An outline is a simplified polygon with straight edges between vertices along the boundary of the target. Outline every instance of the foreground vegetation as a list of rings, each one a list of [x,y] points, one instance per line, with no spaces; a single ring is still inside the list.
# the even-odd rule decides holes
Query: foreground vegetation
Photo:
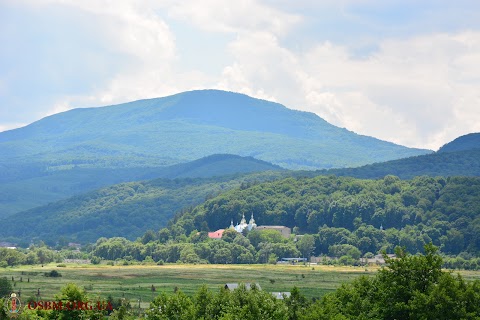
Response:
[[[341,284],[339,288],[329,293],[310,299],[304,295],[304,289],[295,285],[287,289],[292,294],[279,300],[270,293],[271,288],[261,283],[261,289],[254,285],[250,290],[242,285],[234,291],[197,285],[195,291],[185,293],[180,286],[172,290],[173,282],[167,291],[152,285],[150,303],[143,307],[136,308],[136,296],[123,299],[105,298],[115,307],[109,319],[137,319],[141,318],[156,319],[278,319],[286,320],[309,319],[477,319],[480,315],[480,281],[466,281],[459,275],[455,275],[441,270],[442,260],[432,245],[426,245],[425,254],[412,256],[401,250],[397,250],[398,259],[386,259],[387,267],[367,276],[361,276],[352,281]],[[73,284],[66,284],[57,291],[55,299],[65,301],[101,299],[97,291],[90,289],[86,285],[87,291]],[[19,319],[72,319],[71,311],[39,310],[25,310]],[[285,277],[286,271],[300,270],[309,279],[304,281],[321,286],[322,282],[310,276],[321,271],[307,269],[303,267],[283,267],[282,274],[273,272],[275,267],[270,266],[268,272],[271,277]],[[85,310],[77,313],[75,317],[87,317],[91,319],[102,319],[108,312],[97,312]],[[221,277],[224,271],[215,270],[217,276]],[[121,281],[127,285],[129,281],[127,277]],[[192,272],[191,275],[197,274],[196,280],[201,273]],[[6,309],[2,315],[6,317]],[[181,276],[188,278],[188,274]],[[99,271],[98,267],[92,270]],[[104,277],[109,277],[105,272]]]

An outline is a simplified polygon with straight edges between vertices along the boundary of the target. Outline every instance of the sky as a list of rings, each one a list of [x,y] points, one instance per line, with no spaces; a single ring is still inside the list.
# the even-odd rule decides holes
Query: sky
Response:
[[[480,131],[480,1],[474,0],[321,0],[317,1],[253,0],[222,1],[218,0],[155,1],[143,0],[0,0],[0,131],[21,127],[49,115],[79,107],[103,106],[140,99],[165,96],[189,90],[212,88],[240,92],[255,97],[278,102],[292,109],[313,112],[333,124],[355,132],[412,147],[435,149],[461,135]]]

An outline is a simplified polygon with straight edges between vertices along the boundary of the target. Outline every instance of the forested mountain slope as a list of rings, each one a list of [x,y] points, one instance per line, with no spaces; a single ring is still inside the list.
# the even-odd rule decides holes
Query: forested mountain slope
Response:
[[[438,152],[452,152],[466,150],[480,149],[480,133],[471,133],[460,137],[446,144],[439,149]]]
[[[230,189],[258,181],[267,181],[283,177],[287,174],[282,171],[265,171],[267,172],[234,175],[208,178],[194,178],[158,179],[146,181],[123,183],[97,190],[39,207],[18,213],[0,220],[0,224],[9,228],[0,228],[0,238],[27,244],[32,240],[42,240],[53,244],[61,237],[80,242],[94,242],[100,237],[122,236],[131,239],[141,235],[148,229],[158,229],[165,226],[177,211],[183,208],[196,205],[208,198]],[[265,163],[255,163],[265,168]],[[236,156],[238,162],[242,159]]]
[[[176,211],[186,206],[200,203],[206,196],[208,190],[225,191],[231,187],[239,186],[239,183],[225,184],[231,177],[206,180],[181,180],[182,189],[153,189],[145,193],[143,187],[135,189],[138,185],[144,186],[148,189],[152,188],[152,182],[135,182],[119,185],[86,195],[78,196],[68,200],[35,209],[13,216],[17,219],[27,219],[28,215],[35,216],[40,226],[46,229],[39,232],[36,227],[28,228],[22,237],[30,237],[37,233],[52,240],[56,234],[69,234],[62,230],[52,230],[45,224],[54,221],[66,220],[60,224],[64,230],[74,230],[72,236],[83,240],[88,239],[93,242],[96,236],[103,236],[124,234],[128,237],[139,235],[149,228],[149,223],[139,224],[138,229],[132,228],[131,232],[121,227],[128,225],[129,214],[133,211],[138,219],[147,221],[156,227],[164,226]],[[480,150],[445,153],[439,153],[372,165],[360,168],[337,170],[330,170],[326,172],[302,171],[281,171],[276,174],[268,174],[269,179],[280,179],[288,176],[295,177],[311,177],[324,173],[371,178],[376,177],[383,177],[390,173],[396,173],[404,177],[422,173],[434,176],[445,175],[480,175]],[[253,171],[258,170],[279,170],[280,168],[258,160],[229,155],[215,155],[184,164],[176,165],[166,168],[158,168],[154,171],[157,176],[168,178],[199,177],[217,176],[246,169]],[[77,222],[80,218],[64,218],[72,216],[84,217],[86,212],[93,217],[96,213],[107,216],[111,215],[118,223],[121,233],[110,230],[105,233],[100,226],[80,230]],[[122,198],[123,191],[133,189],[133,197],[126,197],[121,202],[117,199]],[[313,226],[307,230],[313,232],[318,228],[313,215],[309,218]],[[225,227],[225,221],[221,219],[215,219],[222,222],[211,227]],[[297,226],[304,228],[308,225],[300,219]],[[283,220],[275,221],[280,217],[276,217],[272,223],[287,223]],[[110,207],[104,207],[102,203],[111,203]],[[149,208],[142,212],[136,208]],[[163,180],[162,185],[168,185],[167,180]],[[189,193],[183,198],[181,192]],[[371,218],[381,224],[382,220]],[[181,199],[174,203],[172,199]],[[224,188],[217,184],[229,186]],[[95,201],[91,200],[92,194]],[[192,186],[187,185],[191,182]]]
[[[320,170],[315,173],[320,175],[331,174],[339,176],[348,176],[360,178],[376,179],[381,178],[389,174],[398,176],[404,179],[410,179],[416,176],[424,175],[433,176],[480,176],[480,149],[474,149],[470,150],[445,152],[439,152],[431,154],[412,157],[367,165],[359,167],[338,169]]]
[[[455,254],[466,251],[476,254],[480,251],[480,178],[455,177],[447,178],[417,177],[412,180],[402,180],[394,176],[387,176],[383,179],[371,180],[329,176],[321,176],[313,178],[288,178],[283,180],[264,183],[241,189],[234,189],[209,200],[193,209],[177,216],[175,220],[175,228],[182,228],[187,235],[194,229],[201,230],[205,221],[211,230],[228,227],[230,220],[239,221],[243,213],[247,216],[253,213],[258,225],[282,225],[299,228],[299,232],[317,234],[317,253],[327,253],[329,246],[337,244],[348,244],[356,246],[363,252],[377,252],[383,247],[393,250],[396,245],[406,246],[410,252],[422,251],[425,243],[432,242],[447,253]]]
[[[353,166],[428,153],[428,150],[413,149],[361,135],[334,126],[312,113],[291,110],[280,104],[253,98],[241,94],[216,90],[202,90],[182,93],[167,97],[132,102],[108,107],[75,109],[50,116],[24,127],[0,133],[0,165],[9,165],[11,172],[17,172],[16,167],[23,166],[53,170],[67,170],[73,167],[110,168],[161,166],[185,162],[213,154],[224,153],[255,157],[288,168],[307,168],[314,169]]]
[[[150,180],[156,178],[186,178],[207,177],[273,170],[282,170],[282,168],[263,161],[248,157],[242,157],[234,155],[214,155],[189,162],[165,167],[147,168],[88,168],[76,167],[69,170],[55,170],[27,178],[18,180],[8,178],[14,174],[4,167],[0,172],[0,219],[9,215],[53,202],[100,188],[124,182],[130,182],[142,180]],[[28,172],[19,171],[18,173],[28,176]]]

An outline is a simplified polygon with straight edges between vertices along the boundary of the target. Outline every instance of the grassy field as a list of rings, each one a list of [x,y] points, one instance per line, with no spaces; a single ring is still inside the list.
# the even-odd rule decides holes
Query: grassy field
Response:
[[[290,291],[295,285],[309,298],[320,297],[324,294],[337,288],[341,283],[348,282],[363,274],[374,274],[372,270],[367,271],[363,268],[323,266],[246,265],[176,265],[148,266],[136,265],[132,266],[82,265],[67,264],[67,267],[58,267],[54,264],[42,266],[24,266],[12,268],[0,269],[0,276],[13,281],[15,291],[20,291],[23,298],[34,297],[40,291],[41,299],[46,300],[53,299],[55,294],[59,293],[62,286],[71,282],[83,287],[90,295],[106,297],[111,294],[115,299],[124,297],[133,301],[149,302],[153,296],[162,291],[169,293],[174,291],[176,287],[188,294],[194,294],[201,285],[205,284],[212,289],[217,289],[226,283],[245,282],[254,282],[259,283],[262,289],[268,291]],[[45,272],[56,270],[63,276],[58,278],[45,277]],[[156,290],[152,292],[152,284]]]
[[[262,289],[268,291],[289,291],[296,285],[303,294],[310,298],[318,298],[326,293],[334,290],[343,283],[349,282],[361,275],[373,275],[377,269],[355,267],[268,265],[177,265],[147,266],[137,265],[131,266],[83,265],[67,264],[67,267],[58,267],[54,264],[42,266],[24,266],[12,268],[0,269],[0,276],[12,280],[16,292],[20,291],[23,298],[35,297],[40,288],[40,300],[52,300],[64,285],[71,282],[83,287],[93,297],[97,296],[106,297],[111,294],[114,298],[126,298],[135,303],[140,299],[143,308],[147,306],[154,296],[162,291],[169,293],[173,292],[176,287],[188,294],[193,294],[201,285],[205,284],[212,289],[217,289],[226,283],[245,282],[254,282],[259,283]],[[467,280],[480,279],[480,272],[466,272],[460,272]],[[56,270],[61,273],[62,277],[58,278],[45,277],[45,272]],[[156,290],[152,292],[152,284]]]

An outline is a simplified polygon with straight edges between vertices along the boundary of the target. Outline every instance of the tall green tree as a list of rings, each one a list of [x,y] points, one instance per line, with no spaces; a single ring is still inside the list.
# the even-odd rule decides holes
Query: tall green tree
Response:
[[[300,238],[297,243],[297,247],[300,251],[302,254],[304,258],[305,256],[309,260],[310,256],[315,248],[315,239],[313,235],[309,235],[307,234]]]
[[[192,300],[181,291],[177,291],[174,295],[169,296],[164,293],[162,293],[155,298],[151,303],[146,313],[147,319],[158,320],[195,320],[195,309]]]
[[[13,289],[11,283],[6,277],[2,277],[1,279],[0,277],[0,298],[11,294]]]

